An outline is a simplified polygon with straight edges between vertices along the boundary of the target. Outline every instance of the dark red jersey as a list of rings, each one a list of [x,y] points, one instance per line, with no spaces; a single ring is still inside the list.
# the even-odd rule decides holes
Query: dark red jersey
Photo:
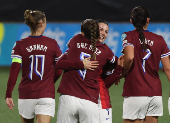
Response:
[[[56,41],[53,39],[43,36],[30,36],[26,38],[16,42],[16,44],[13,49],[12,52],[11,57],[14,58],[18,58],[22,60],[22,78],[21,82],[19,86],[19,98],[22,99],[29,99],[42,98],[46,97],[55,98],[54,73],[55,75],[54,69],[55,61],[57,61],[62,54],[62,53]]]
[[[128,74],[125,78],[124,88],[123,92],[123,96],[160,96],[162,95],[161,82],[158,75],[159,65],[161,58],[166,57],[170,54],[166,43],[163,38],[163,37],[148,31],[147,30],[143,31],[143,32],[145,36],[145,43],[147,47],[146,51],[143,50],[141,41],[139,39],[139,34],[135,29],[134,31],[126,32],[122,34],[123,48],[130,45],[130,46],[134,47],[134,58],[133,63],[130,70],[129,70]]]
[[[107,62],[115,63],[115,57],[113,53],[109,48],[107,45],[103,44],[97,43],[96,50],[95,55],[96,53],[96,59],[99,63],[99,65],[94,71],[82,69],[80,70],[65,70],[64,75],[63,73],[62,79],[59,86],[58,91],[60,93],[69,95],[84,99],[85,99],[98,103],[99,89],[98,79],[100,71]],[[90,57],[93,52],[92,51],[91,41],[80,34],[79,34],[75,36],[69,41],[68,46],[69,48],[67,58],[69,60],[75,61],[82,60],[86,57]]]

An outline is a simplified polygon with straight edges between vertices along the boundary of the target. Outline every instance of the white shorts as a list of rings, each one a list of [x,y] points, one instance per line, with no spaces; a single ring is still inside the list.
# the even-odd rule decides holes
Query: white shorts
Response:
[[[124,97],[123,108],[123,119],[128,119],[132,120],[139,119],[144,119],[146,115],[147,116],[161,116],[163,115],[163,111],[162,96],[155,96],[151,97],[142,96],[138,97]]]
[[[109,109],[99,109],[100,112],[99,113],[100,116],[99,117],[100,122],[98,123],[112,123],[112,108],[107,108]]]
[[[168,104],[169,116],[170,114],[170,96],[168,100]]]
[[[83,99],[78,98],[73,96],[65,95],[61,95],[59,98],[59,102],[57,116],[57,123],[78,123],[76,122],[83,123],[99,123],[99,113],[98,104],[95,103],[91,101]]]
[[[49,98],[41,98],[39,99],[18,99],[18,106],[19,114],[23,117],[27,119],[31,119],[35,117],[34,116],[39,114],[44,115],[48,115],[52,117],[54,117],[55,113],[55,99]]]

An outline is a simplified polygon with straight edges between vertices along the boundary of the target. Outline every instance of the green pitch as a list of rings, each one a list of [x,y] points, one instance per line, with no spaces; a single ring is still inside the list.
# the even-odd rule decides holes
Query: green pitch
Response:
[[[1,97],[0,103],[1,109],[0,107],[1,112],[0,117],[0,122],[3,123],[21,123],[20,117],[18,113],[18,109],[17,105],[18,99],[18,86],[21,79],[21,71],[18,77],[17,83],[13,91],[13,97],[14,103],[15,105],[14,110],[9,110],[6,104],[5,99],[5,95],[7,84],[8,79],[9,75],[9,68],[4,68],[0,67],[0,99]],[[110,89],[110,94],[112,106],[113,119],[113,123],[123,123],[122,116],[123,96],[122,98],[123,85],[124,79],[122,79],[120,84],[118,85],[113,85]],[[169,95],[170,85],[165,74],[164,74],[161,69],[159,72],[160,78],[162,82],[163,98],[164,114],[161,118],[160,116],[158,122],[161,123],[170,123],[170,117],[168,111],[168,101]],[[57,108],[58,104],[58,99],[59,95],[57,92],[56,97],[56,113],[54,118],[52,118],[51,123],[56,123]],[[56,89],[58,88],[59,82],[60,80],[56,82]]]

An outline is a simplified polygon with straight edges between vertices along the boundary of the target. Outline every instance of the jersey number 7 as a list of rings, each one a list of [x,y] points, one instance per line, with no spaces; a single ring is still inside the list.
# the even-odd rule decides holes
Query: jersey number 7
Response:
[[[143,71],[145,74],[145,62],[150,56],[152,54],[150,50],[148,49],[145,51],[143,51],[148,53],[142,58],[142,65]]]

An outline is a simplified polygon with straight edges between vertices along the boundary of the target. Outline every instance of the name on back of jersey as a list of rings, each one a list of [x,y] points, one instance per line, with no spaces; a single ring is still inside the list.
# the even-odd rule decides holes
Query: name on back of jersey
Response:
[[[151,46],[153,46],[154,42],[154,41],[149,40],[145,38],[145,44],[147,44]],[[141,40],[139,38],[140,43],[142,44]]]
[[[27,47],[26,46],[26,50],[29,52],[32,52],[34,50],[41,50],[45,52],[46,52],[48,47],[40,44],[34,44],[36,45],[31,45]]]
[[[77,43],[77,48],[82,48],[92,50],[92,45],[90,45],[87,43]],[[97,47],[95,53],[97,55],[99,55],[101,53],[101,49],[100,51]]]

